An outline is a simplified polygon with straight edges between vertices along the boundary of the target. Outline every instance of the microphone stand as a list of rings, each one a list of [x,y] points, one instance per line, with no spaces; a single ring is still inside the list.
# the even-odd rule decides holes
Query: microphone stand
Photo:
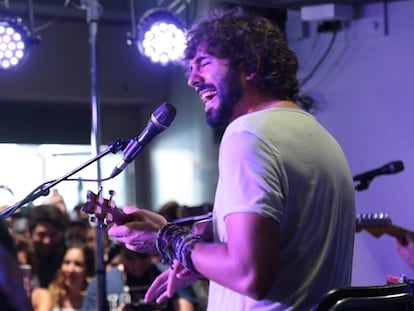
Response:
[[[98,24],[100,7],[99,0],[85,0],[87,3],[87,21],[89,25],[90,60],[91,97],[92,126],[91,133],[91,142],[92,148],[98,155],[100,146],[100,104],[98,95],[97,54],[97,40]],[[109,310],[109,307],[106,295],[106,281],[104,255],[104,237],[105,227],[104,220],[99,217],[97,218],[96,235],[96,247],[95,252],[96,262],[97,294],[97,311],[105,311]],[[98,187],[100,189],[100,177],[101,173],[100,164],[98,161],[97,165]]]
[[[354,188],[354,190],[358,191],[362,191],[368,189],[369,186],[372,180],[373,179],[361,179],[363,180],[359,180],[359,182]]]
[[[73,170],[59,178],[41,185],[34,190],[23,199],[8,207],[0,212],[0,214],[3,218],[7,218],[14,214],[17,209],[34,200],[42,196],[46,196],[50,193],[50,189],[61,182],[68,179],[75,174],[91,164],[109,153],[115,153],[121,150],[125,149],[128,142],[122,139],[120,139],[108,145],[108,147],[100,153],[94,157]]]

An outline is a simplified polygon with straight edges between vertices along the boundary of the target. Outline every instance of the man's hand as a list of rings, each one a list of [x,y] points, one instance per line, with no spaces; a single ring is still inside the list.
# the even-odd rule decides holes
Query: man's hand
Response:
[[[410,267],[414,269],[414,239],[412,235],[410,234],[406,234],[405,238],[407,242],[407,244],[406,245],[402,245],[400,241],[396,238],[396,248],[397,252],[400,256]]]
[[[161,274],[154,280],[147,292],[144,299],[145,303],[149,303],[154,300],[159,304],[172,297],[177,290],[181,288],[189,285],[193,283],[199,279],[196,277],[187,270],[176,260],[174,260],[172,267]]]
[[[142,253],[157,254],[158,252],[155,244],[158,230],[167,223],[167,220],[159,214],[148,210],[135,208],[136,207],[124,207],[123,212],[125,215],[123,222],[112,225],[108,232],[109,236],[114,239],[125,244],[128,249]]]

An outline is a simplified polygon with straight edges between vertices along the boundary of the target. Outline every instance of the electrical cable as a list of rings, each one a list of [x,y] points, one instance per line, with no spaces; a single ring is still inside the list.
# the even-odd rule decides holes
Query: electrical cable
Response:
[[[328,74],[324,75],[309,88],[306,93],[308,93],[316,88],[324,82],[325,82],[330,75],[339,64],[343,57],[348,47],[349,40],[348,35],[349,34],[347,30],[345,33],[344,42],[344,44],[341,51],[340,51],[338,55],[330,67],[331,69]]]
[[[39,32],[51,26],[57,19],[63,15],[63,9],[67,8],[69,5],[71,1],[72,0],[64,0],[64,3],[61,9],[62,11],[58,14],[56,14],[53,18],[39,26],[33,29],[35,33],[36,32]]]
[[[320,37],[320,33],[317,33],[317,35],[315,35],[312,43],[311,44],[310,50],[309,54],[305,55],[307,56],[306,59],[299,65],[303,68],[306,68],[310,62],[318,44]]]
[[[300,81],[300,85],[303,86],[310,80],[320,67],[325,60],[332,48],[336,40],[337,31],[335,30],[332,35],[332,37],[329,44],[327,48],[323,54],[314,67],[304,79]]]

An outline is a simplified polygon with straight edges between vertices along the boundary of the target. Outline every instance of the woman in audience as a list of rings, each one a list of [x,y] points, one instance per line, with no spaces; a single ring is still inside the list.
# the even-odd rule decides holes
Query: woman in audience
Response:
[[[82,244],[75,244],[67,247],[60,269],[57,272],[55,277],[49,286],[49,290],[52,296],[53,302],[53,310],[60,311],[71,311],[80,310],[88,283],[90,279],[94,274],[94,253]]]

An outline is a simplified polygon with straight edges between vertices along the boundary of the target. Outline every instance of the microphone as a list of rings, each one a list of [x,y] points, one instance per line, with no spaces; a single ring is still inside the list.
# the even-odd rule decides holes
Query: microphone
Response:
[[[176,115],[176,108],[170,104],[164,103],[160,106],[152,113],[147,125],[143,131],[136,137],[130,140],[123,153],[123,159],[114,169],[111,175],[111,178],[116,176],[125,169],[127,165],[135,159],[135,158],[148,143],[157,135],[163,131],[170,126]]]
[[[355,181],[366,182],[370,181],[375,177],[379,175],[384,175],[395,174],[400,172],[404,170],[404,166],[402,161],[394,161],[389,163],[388,163],[379,168],[368,171],[354,176],[353,179]]]

